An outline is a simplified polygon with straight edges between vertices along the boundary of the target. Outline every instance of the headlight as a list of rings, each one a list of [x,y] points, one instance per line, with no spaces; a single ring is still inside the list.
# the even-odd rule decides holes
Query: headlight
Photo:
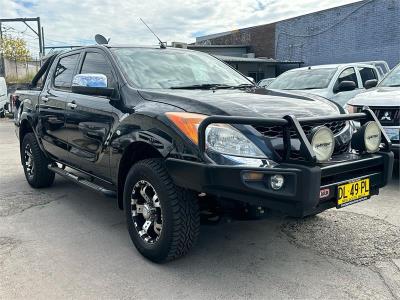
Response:
[[[381,131],[378,124],[374,121],[369,121],[362,126],[353,136],[352,140],[352,144],[353,148],[359,151],[365,151],[369,153],[373,153],[378,151],[381,143]]]
[[[325,126],[321,126],[313,129],[309,137],[310,142],[314,152],[316,156],[317,161],[320,162],[328,161],[331,157],[334,150],[335,143],[334,136],[331,130]]]
[[[344,109],[348,111],[348,113],[356,113],[358,112],[358,108],[359,107],[355,106],[349,104],[346,104],[344,108]]]
[[[239,131],[230,125],[222,124],[212,124],[206,128],[206,145],[207,149],[228,155],[259,158],[266,158],[265,154],[246,137]],[[203,120],[208,116],[193,113],[173,112],[169,112],[165,114],[182,132],[196,144],[198,144],[198,127],[202,120]]]
[[[217,124],[213,124],[208,126],[206,130],[206,141],[207,149],[215,151],[224,154],[238,156],[264,158],[265,156],[261,150],[256,146],[246,137],[242,133],[236,129],[228,125]]]

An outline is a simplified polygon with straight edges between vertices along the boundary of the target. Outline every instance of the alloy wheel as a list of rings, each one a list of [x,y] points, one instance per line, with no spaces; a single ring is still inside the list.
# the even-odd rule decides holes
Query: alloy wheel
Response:
[[[24,160],[27,174],[31,177],[34,175],[34,160],[32,150],[29,144],[28,143],[25,147],[24,152]]]
[[[142,240],[148,244],[152,244],[158,241],[162,231],[162,222],[161,205],[156,191],[152,185],[148,181],[140,180],[134,186],[131,197],[131,212],[134,224],[137,231]]]

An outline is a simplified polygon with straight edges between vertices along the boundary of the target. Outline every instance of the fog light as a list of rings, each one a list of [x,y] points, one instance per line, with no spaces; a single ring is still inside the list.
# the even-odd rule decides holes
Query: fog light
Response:
[[[328,127],[324,126],[318,126],[320,127],[313,128],[310,133],[309,140],[316,156],[317,162],[323,162],[328,161],[331,157],[333,153],[335,144],[334,136],[332,132]]]
[[[281,175],[277,175],[279,174],[271,176],[270,180],[271,188],[275,190],[278,190],[282,188],[284,184],[284,177]]]
[[[373,153],[378,151],[381,141],[381,131],[378,124],[374,121],[369,121],[360,128],[358,130],[353,136],[352,141],[352,147],[359,151],[365,151],[369,153]]]
[[[367,123],[363,126],[365,126],[364,141],[367,152],[371,153],[376,152],[380,149],[379,148],[381,141],[381,132],[379,127],[377,123],[373,121]]]

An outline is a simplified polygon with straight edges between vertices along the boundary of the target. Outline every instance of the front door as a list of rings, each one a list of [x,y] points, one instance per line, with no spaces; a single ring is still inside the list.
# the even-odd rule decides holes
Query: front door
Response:
[[[61,57],[53,63],[52,70],[48,73],[53,75],[49,76],[44,87],[39,100],[39,133],[42,139],[44,148],[57,160],[62,161],[67,161],[68,157],[68,141],[65,124],[65,113],[66,105],[70,96],[72,80],[77,68],[80,54],[80,53],[69,54]]]
[[[337,79],[333,88],[333,97],[331,100],[343,106],[352,98],[358,94],[363,91],[363,90],[359,83],[357,76],[356,71],[354,67],[349,67],[344,70],[339,74],[338,79]],[[352,81],[355,83],[356,87],[355,89],[351,91],[347,91],[337,92],[335,91],[340,82],[342,82],[343,81]]]
[[[117,116],[114,112],[113,101],[106,97],[94,96],[71,93],[66,110],[66,126],[70,150],[70,154],[69,160],[72,165],[86,172],[93,173],[106,180],[110,178],[109,158],[108,147],[109,135],[113,125],[117,121]],[[111,65],[106,57],[100,50],[89,50],[84,54],[84,58],[78,73],[83,74],[103,74],[107,76],[108,83],[108,87],[115,87],[115,83],[114,76]]]

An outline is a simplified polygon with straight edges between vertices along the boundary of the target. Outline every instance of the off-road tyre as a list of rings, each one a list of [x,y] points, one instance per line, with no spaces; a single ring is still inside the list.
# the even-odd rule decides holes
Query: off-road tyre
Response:
[[[24,170],[25,176],[29,184],[34,188],[42,188],[51,186],[54,183],[55,173],[49,170],[48,166],[51,162],[45,155],[40,148],[35,136],[33,133],[27,133],[24,137],[21,146],[20,150],[21,156],[21,161]],[[28,147],[31,151],[33,166],[33,171],[29,171],[27,164],[27,157],[25,152]]]
[[[166,169],[162,159],[147,159],[138,162],[133,165],[127,175],[124,188],[124,206],[129,234],[138,251],[145,257],[154,262],[161,263],[179,258],[184,255],[192,248],[196,241],[199,233],[200,221],[198,202],[193,193],[189,191],[176,186],[173,182]],[[157,194],[160,202],[162,221],[162,229],[158,239],[151,245],[142,238],[136,227],[132,213],[133,201],[132,203],[133,192],[136,184],[144,181],[150,183]]]

